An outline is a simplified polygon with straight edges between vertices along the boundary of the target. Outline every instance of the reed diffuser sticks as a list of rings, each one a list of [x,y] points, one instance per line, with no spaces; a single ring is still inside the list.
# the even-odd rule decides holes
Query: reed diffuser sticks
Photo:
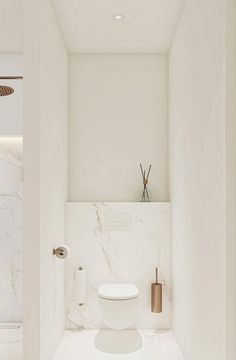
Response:
[[[142,164],[140,164],[140,167],[143,180],[143,191],[141,199],[141,202],[150,202],[150,199],[147,187],[148,183],[148,181],[152,165],[150,163],[149,168],[146,176],[146,170],[143,169]]]

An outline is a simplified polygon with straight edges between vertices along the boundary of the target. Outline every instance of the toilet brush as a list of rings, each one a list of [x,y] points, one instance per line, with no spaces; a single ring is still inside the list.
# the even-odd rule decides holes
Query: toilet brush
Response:
[[[156,268],[156,282],[151,284],[151,311],[155,313],[161,313],[162,311],[162,284],[160,283],[158,283],[158,268]]]

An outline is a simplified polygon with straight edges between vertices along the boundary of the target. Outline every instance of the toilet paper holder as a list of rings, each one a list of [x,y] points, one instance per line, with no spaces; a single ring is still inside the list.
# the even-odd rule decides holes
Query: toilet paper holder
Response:
[[[57,258],[62,259],[66,259],[68,257],[70,252],[68,247],[64,245],[62,245],[55,248],[54,248],[52,252]]]
[[[86,302],[86,296],[87,298],[86,289],[86,272],[84,268],[80,266],[74,269],[74,279],[75,293],[74,291],[75,299],[75,303],[79,305],[80,306],[84,305]]]

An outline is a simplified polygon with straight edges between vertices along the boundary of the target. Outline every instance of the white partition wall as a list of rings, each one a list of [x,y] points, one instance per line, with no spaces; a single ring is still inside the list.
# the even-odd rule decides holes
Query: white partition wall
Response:
[[[67,105],[67,98],[68,94],[67,83],[67,52],[57,22],[53,8],[50,1],[42,1],[40,28],[41,41],[40,46],[40,136],[40,244],[41,247],[40,252],[41,257],[40,266],[40,323],[41,354],[40,356],[42,360],[51,360],[64,328],[64,263],[52,256],[52,248],[64,243],[65,227],[65,219],[64,215],[65,203],[67,196],[67,126],[68,122]]]
[[[24,360],[51,360],[64,329],[64,264],[53,257],[52,252],[53,247],[64,242],[64,208],[67,197],[67,76],[67,53],[50,0],[37,1],[26,1],[25,8],[25,71],[25,124],[24,128],[25,150],[25,219],[24,264],[25,296],[24,311],[25,329]]]
[[[226,191],[226,360],[236,359],[236,279],[236,240],[236,182],[236,133],[236,2],[233,0],[226,0],[225,9],[226,13],[226,25],[225,29],[226,43],[226,105],[225,109],[226,113]]]
[[[40,293],[40,228],[39,209],[40,205],[39,200],[39,187],[40,183],[39,174],[40,170],[39,157],[40,146],[39,142],[40,114],[39,94],[40,90],[39,85],[39,3],[36,1],[24,0],[24,69],[24,87],[23,102],[24,124],[23,128],[24,144],[24,159],[23,163],[24,171],[24,196],[23,211],[24,215],[23,226],[23,282],[24,286],[23,299],[24,342],[23,345],[23,356],[25,360],[33,359],[40,360],[40,341],[39,337],[40,323],[40,303],[39,299]],[[30,32],[27,31],[30,27]]]
[[[213,0],[187,0],[185,5],[170,52],[170,171],[171,197],[173,213],[172,225],[173,247],[173,329],[184,352],[186,360],[235,359],[235,347],[233,339],[235,335],[235,271],[234,267],[235,259],[235,171],[235,77],[232,64],[235,57],[235,49],[232,45],[235,40],[234,26],[235,22],[235,5],[233,1]]]

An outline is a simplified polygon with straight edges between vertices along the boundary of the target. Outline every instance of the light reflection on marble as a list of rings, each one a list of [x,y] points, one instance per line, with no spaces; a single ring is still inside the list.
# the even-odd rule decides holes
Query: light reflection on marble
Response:
[[[23,201],[22,184],[23,173],[22,162],[22,139],[0,139],[0,243],[1,247],[0,260],[0,322],[22,322],[22,210]]]
[[[110,354],[102,352],[96,349],[94,343],[97,334],[96,330],[71,331],[67,330],[64,334],[54,357],[53,360],[106,360],[159,360],[185,360],[179,346],[172,332],[168,331],[164,333],[156,333],[150,330],[144,330],[140,331],[143,341],[143,347],[139,350],[135,352],[127,354]]]
[[[68,203],[66,212],[67,216],[67,244],[71,249],[71,257],[67,260],[66,299],[66,328],[71,329],[93,329],[104,328],[100,314],[97,293],[98,286],[103,283],[135,283],[140,289],[139,302],[139,309],[136,323],[138,328],[169,329],[171,316],[171,282],[170,237],[170,203]],[[157,265],[160,271],[160,280],[163,284],[163,314],[153,314],[150,310],[150,284],[155,281],[155,269]],[[81,266],[87,271],[87,302],[82,307],[75,303],[74,294],[74,269]]]

